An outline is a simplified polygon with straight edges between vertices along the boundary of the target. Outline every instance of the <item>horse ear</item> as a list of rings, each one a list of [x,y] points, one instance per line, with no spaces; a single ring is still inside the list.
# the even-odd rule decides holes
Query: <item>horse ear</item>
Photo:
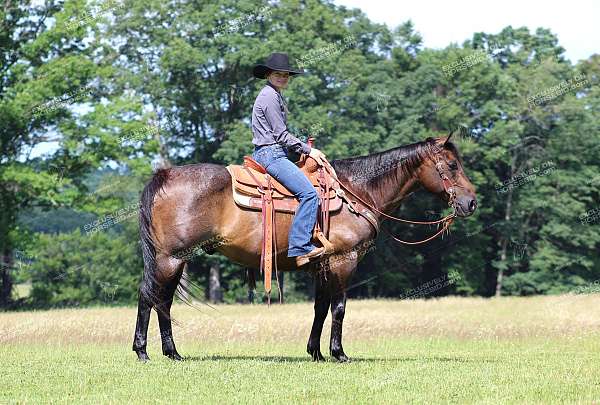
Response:
[[[463,137],[467,135],[468,129],[465,124],[461,124],[456,130],[450,132],[444,142],[444,146],[445,146],[449,143],[451,136],[458,132],[460,136],[464,136]]]
[[[447,137],[445,141],[444,140],[444,145],[445,147],[448,143],[453,134],[453,132],[450,132]]]

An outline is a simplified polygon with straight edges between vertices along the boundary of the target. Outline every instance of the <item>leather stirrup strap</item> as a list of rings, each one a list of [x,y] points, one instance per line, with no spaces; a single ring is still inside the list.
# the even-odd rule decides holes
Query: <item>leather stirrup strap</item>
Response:
[[[272,195],[273,191],[269,174],[265,174],[267,181],[267,186],[260,182],[248,167],[244,166],[244,168],[256,183],[258,191],[261,193],[262,211],[262,225],[263,235],[260,266],[260,270],[264,276],[264,286],[267,297],[268,305],[270,305],[271,279],[272,275],[273,253],[273,241],[274,213]]]
[[[324,208],[323,206],[324,214],[323,225],[322,227],[325,237],[329,237],[329,224],[330,214],[329,210],[330,200],[328,197],[330,192],[330,184],[325,174],[325,170],[323,168],[319,168],[320,172],[320,176],[323,180],[325,188],[324,193],[325,191],[324,198]]]
[[[319,169],[318,179],[319,181],[319,199],[320,201],[318,215],[318,219],[314,231],[314,237],[319,240],[325,249],[326,254],[332,253],[334,250],[334,246],[327,240],[326,231],[328,234],[329,222],[329,184],[323,171]]]
[[[277,252],[278,254],[277,245],[276,222],[276,212],[275,207],[273,202],[272,207],[272,230],[273,252],[273,260],[275,271],[279,299],[279,303],[282,304],[283,300],[281,288],[279,281],[278,273],[277,260]],[[270,295],[269,297],[269,305],[270,303]]]
[[[265,289],[267,293],[268,306],[271,302],[270,294],[272,287],[272,270],[274,266],[275,271],[278,291],[279,303],[283,303],[281,288],[279,282],[277,262],[277,252],[276,219],[276,213],[272,196],[274,191],[272,187],[271,178],[268,174],[267,177],[267,190],[266,197],[267,203],[266,224],[265,239],[267,240],[265,260],[266,260],[264,278]]]
[[[264,273],[264,263],[266,247],[266,239],[264,236],[265,232],[266,214],[266,200],[264,197],[264,191],[261,195],[261,201],[262,231],[263,235],[262,242],[261,254],[260,267],[260,271],[263,275]]]
[[[264,284],[268,299],[268,303],[270,306],[271,279],[272,277],[273,253],[273,211],[272,190],[269,176],[267,174],[267,183],[268,187],[263,195],[265,202],[265,211],[263,214],[264,221],[263,230],[263,238],[265,242],[264,261]]]

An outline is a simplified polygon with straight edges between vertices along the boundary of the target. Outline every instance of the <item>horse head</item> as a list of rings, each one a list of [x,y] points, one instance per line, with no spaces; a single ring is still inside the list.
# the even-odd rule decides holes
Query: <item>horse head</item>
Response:
[[[448,202],[454,209],[456,214],[461,217],[467,217],[473,214],[477,206],[475,187],[468,178],[463,169],[463,163],[456,146],[450,140],[452,134],[442,137],[426,139],[426,157],[417,174],[420,182],[423,187],[430,192],[440,196],[443,200]]]

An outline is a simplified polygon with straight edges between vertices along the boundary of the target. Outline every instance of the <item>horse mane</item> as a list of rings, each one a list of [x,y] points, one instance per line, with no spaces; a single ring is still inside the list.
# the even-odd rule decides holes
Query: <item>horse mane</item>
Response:
[[[399,174],[405,179],[411,177],[424,159],[431,158],[431,151],[430,146],[436,142],[435,138],[430,137],[422,141],[397,147],[384,151],[368,155],[334,160],[330,161],[341,181],[345,179],[350,186],[357,177],[364,176],[367,180],[363,182],[365,191],[377,199],[381,197],[384,191],[397,186],[402,179],[398,179]],[[462,160],[455,145],[451,142],[446,142],[443,147],[453,152],[462,164]],[[401,170],[392,170],[398,166]]]

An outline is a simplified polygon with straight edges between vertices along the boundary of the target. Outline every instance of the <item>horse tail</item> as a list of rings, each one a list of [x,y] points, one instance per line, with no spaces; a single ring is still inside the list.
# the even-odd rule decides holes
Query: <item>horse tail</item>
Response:
[[[160,286],[157,280],[156,272],[157,268],[156,253],[156,247],[152,237],[152,232],[153,228],[152,221],[152,209],[155,195],[159,192],[167,181],[170,169],[160,169],[154,173],[150,182],[144,188],[141,197],[140,204],[139,221],[141,244],[144,267],[143,278],[140,287],[140,296],[154,308],[160,304],[159,298]]]

